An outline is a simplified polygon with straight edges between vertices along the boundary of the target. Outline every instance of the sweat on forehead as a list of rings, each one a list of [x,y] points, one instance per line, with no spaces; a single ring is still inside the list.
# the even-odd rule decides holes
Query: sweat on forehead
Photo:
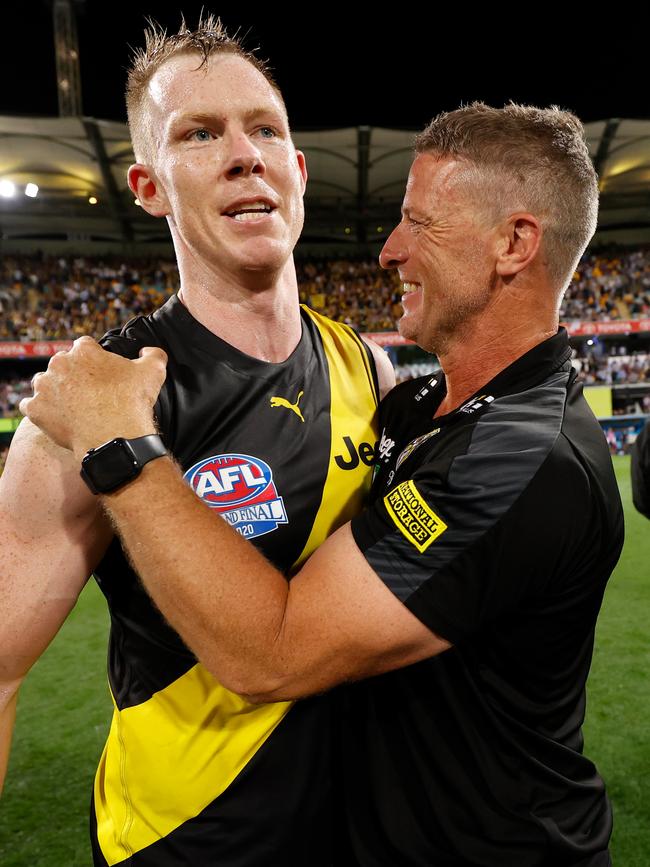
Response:
[[[194,51],[174,55],[163,63],[151,77],[141,97],[139,110],[131,115],[131,130],[137,160],[142,161],[137,146],[146,160],[153,158],[160,141],[162,130],[169,127],[180,114],[189,114],[205,118],[226,116],[231,111],[248,117],[270,111],[281,115],[283,122],[288,123],[284,102],[278,89],[247,59],[231,52],[212,55],[205,61]]]
[[[134,51],[127,79],[126,94],[127,115],[136,158],[140,162],[147,162],[154,153],[144,119],[147,108],[149,84],[158,71],[172,59],[184,56],[196,58],[196,66],[200,67],[214,58],[238,58],[246,62],[264,78],[284,105],[282,97],[266,62],[244,48],[239,38],[228,33],[217,16],[202,11],[196,29],[191,30],[182,17],[179,32],[170,34],[153,20],[145,33],[145,46]]]
[[[226,101],[237,88],[248,88],[251,93],[259,93],[261,99],[272,100],[284,109],[284,102],[278,89],[253,65],[247,59],[231,54],[214,55],[204,62],[193,52],[174,57],[164,63],[150,79],[146,92],[148,99],[172,109],[176,108],[177,104],[184,105],[204,83],[206,79],[211,79],[208,85],[212,90],[209,95],[220,101]],[[207,94],[199,92],[203,97]]]

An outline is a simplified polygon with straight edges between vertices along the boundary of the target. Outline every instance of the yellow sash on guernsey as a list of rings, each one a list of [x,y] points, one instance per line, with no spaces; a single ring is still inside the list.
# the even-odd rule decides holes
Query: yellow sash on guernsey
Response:
[[[320,332],[329,368],[331,396],[331,443],[327,477],[323,490],[321,503],[308,540],[294,567],[298,569],[311,554],[327,537],[361,511],[368,495],[372,478],[370,468],[360,460],[357,468],[342,470],[333,458],[342,450],[344,437],[348,436],[357,446],[362,442],[376,443],[377,437],[377,414],[378,396],[366,351],[359,338],[349,327],[332,321],[308,308],[303,308],[315,322]],[[358,363],[361,355],[363,367]]]
[[[198,663],[185,674],[141,704],[114,712],[111,728],[95,780],[95,801],[98,842],[109,865],[116,864],[168,834],[188,819],[196,815],[225,790],[261,746],[290,708],[292,702],[253,706],[221,685]]]
[[[227,789],[289,711],[293,701],[254,706],[221,686],[199,663],[183,675],[143,703],[114,712],[112,723],[96,776],[94,790],[98,843],[109,865],[115,865],[165,836],[200,812]],[[334,456],[343,452],[344,437],[349,437],[356,446],[363,442],[375,444],[377,396],[368,358],[359,338],[348,328],[307,310],[320,332],[329,368],[331,395],[331,443],[327,475],[319,508],[308,540],[293,568],[298,568],[324,539],[361,509],[371,483],[371,468],[361,460],[356,468],[340,469]]]

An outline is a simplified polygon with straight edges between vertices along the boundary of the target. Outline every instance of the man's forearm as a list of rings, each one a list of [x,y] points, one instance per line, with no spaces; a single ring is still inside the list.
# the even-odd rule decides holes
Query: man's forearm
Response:
[[[281,633],[288,593],[288,582],[264,557],[199,500],[183,481],[179,471],[169,458],[160,458],[149,463],[135,482],[105,497],[104,504],[113,521],[136,571],[163,614],[201,661],[226,687],[242,694],[266,692],[272,683],[275,671],[281,675],[281,657],[277,640]]]
[[[292,699],[320,692],[340,682],[377,675],[440,653],[451,646],[422,623],[387,587],[358,548],[350,523],[339,528],[317,549],[289,584],[258,552],[194,495],[169,457],[159,457],[146,464],[139,478],[102,498],[138,574],[162,612],[201,661],[228,688],[253,700],[270,701]],[[76,468],[89,450],[118,437],[138,438],[154,431],[153,406],[165,377],[165,356],[159,348],[143,348],[140,358],[130,361],[103,351],[89,338],[80,338],[70,351],[53,357],[47,372],[36,377],[34,397],[22,400],[20,409],[60,447],[73,451]]]

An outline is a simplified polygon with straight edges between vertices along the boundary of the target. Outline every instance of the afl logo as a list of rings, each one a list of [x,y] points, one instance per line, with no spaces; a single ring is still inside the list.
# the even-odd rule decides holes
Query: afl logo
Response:
[[[209,506],[215,509],[241,534],[249,538],[262,535],[276,529],[279,524],[288,522],[282,498],[278,494],[269,465],[260,459],[249,455],[239,454],[223,454],[206,458],[190,467],[184,474],[185,479],[199,497]]]

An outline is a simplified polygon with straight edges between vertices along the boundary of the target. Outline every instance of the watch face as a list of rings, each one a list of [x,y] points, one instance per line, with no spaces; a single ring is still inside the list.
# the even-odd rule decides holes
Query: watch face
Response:
[[[140,468],[130,448],[121,440],[114,440],[103,445],[85,457],[82,463],[82,467],[98,491],[109,491],[136,476]]]

